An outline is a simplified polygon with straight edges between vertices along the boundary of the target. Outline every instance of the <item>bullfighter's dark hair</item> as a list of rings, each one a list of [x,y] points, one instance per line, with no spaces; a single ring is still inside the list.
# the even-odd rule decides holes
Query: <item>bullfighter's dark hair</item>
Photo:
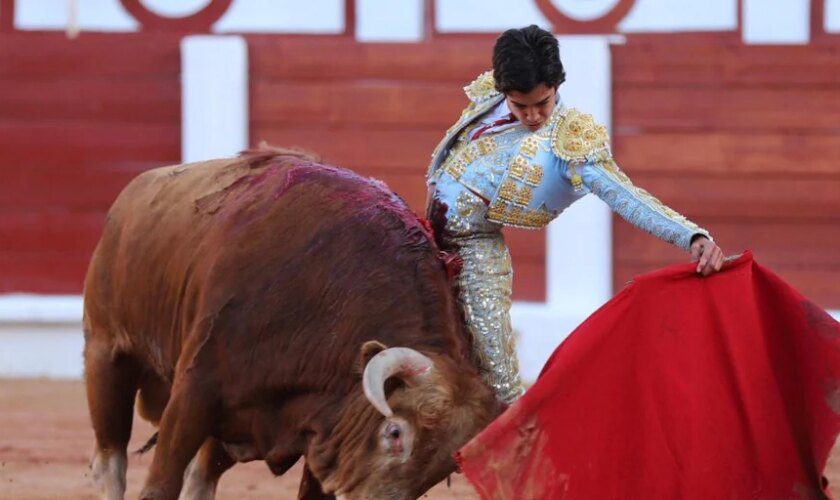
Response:
[[[528,93],[540,84],[544,84],[549,87],[557,87],[565,81],[565,72],[559,54],[558,40],[551,33],[534,25],[523,28],[507,30],[499,36],[494,47],[493,56],[493,67],[496,90],[506,94],[512,91]]]

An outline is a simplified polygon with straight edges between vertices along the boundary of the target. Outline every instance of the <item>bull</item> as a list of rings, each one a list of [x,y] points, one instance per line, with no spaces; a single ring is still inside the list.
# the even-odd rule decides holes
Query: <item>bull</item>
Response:
[[[128,445],[134,410],[158,427],[157,446],[141,496],[145,499],[213,498],[219,477],[237,462],[263,459],[274,474],[283,474],[303,456],[304,469],[299,498],[416,498],[456,469],[451,455],[500,411],[493,393],[482,381],[470,357],[469,343],[441,256],[430,234],[400,198],[380,183],[292,152],[260,150],[235,158],[153,169],[138,176],[122,192],[112,206],[86,275],[84,299],[85,381],[96,446],[90,468],[101,493],[106,498],[124,497]]]

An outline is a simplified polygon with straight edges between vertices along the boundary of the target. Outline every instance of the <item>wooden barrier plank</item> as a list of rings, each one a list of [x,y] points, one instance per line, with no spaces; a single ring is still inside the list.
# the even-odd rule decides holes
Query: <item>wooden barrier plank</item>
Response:
[[[121,190],[138,174],[146,168],[133,170],[123,169],[70,168],[63,166],[56,166],[51,168],[41,168],[19,171],[11,175],[4,169],[0,169],[0,210],[15,208],[36,210],[42,208],[60,208],[71,210],[107,209],[113,202]]]
[[[544,266],[526,262],[523,263],[514,261],[513,294],[514,301],[527,301],[544,302],[546,297],[546,282]]]
[[[510,228],[505,228],[503,232],[515,266],[520,262],[529,262],[543,269],[543,273],[545,273],[546,258],[547,253],[546,230],[534,230]]]
[[[804,219],[792,221],[753,223],[732,219],[707,218],[696,221],[702,226],[707,228],[726,254],[734,254],[750,249],[763,261],[778,263],[788,262],[792,265],[808,266],[815,269],[826,269],[839,266],[837,251],[840,246],[840,221],[827,222]],[[625,221],[616,219],[614,223],[614,256],[617,266],[629,262],[646,262],[656,264],[686,260],[688,254],[636,228]]]
[[[96,211],[72,212],[60,209],[42,210],[0,210],[0,252],[34,253],[43,252],[91,254],[99,238],[106,219],[106,210]]]
[[[625,170],[636,172],[658,172],[679,175],[690,173],[716,175],[720,174],[768,176],[775,175],[791,178],[803,176],[827,175],[834,176],[840,175],[840,145],[835,132],[801,134],[783,133],[721,133],[657,132],[651,131],[643,133],[633,132],[614,134],[614,157]]]
[[[81,294],[84,278],[90,257],[88,254],[72,254],[67,252],[33,253],[18,253],[0,252],[0,293],[26,292],[31,293],[60,294]]]
[[[152,34],[147,32],[126,34],[86,32],[75,40],[68,40],[63,32],[39,32],[28,32],[3,33],[0,54],[0,77],[5,81],[41,79],[104,78],[139,78],[143,79],[165,77],[177,80],[181,70],[180,51],[181,34]]]
[[[0,80],[0,120],[44,121],[70,119],[84,119],[93,121],[123,123],[127,122],[168,123],[180,121],[180,85],[176,79],[142,80],[78,80],[60,79],[49,81]]]
[[[398,85],[386,82],[326,82],[267,83],[258,81],[251,84],[251,125],[257,129],[266,126],[286,125],[306,129],[329,127],[364,128],[388,126],[394,129],[431,129],[442,133],[459,118],[460,112],[469,102],[460,87],[446,84],[409,82]]]
[[[629,88],[617,86],[613,94],[615,132],[619,134],[646,129],[672,130],[677,129],[701,129],[756,132],[801,130],[806,131],[834,130],[840,121],[840,88],[800,90],[795,88],[763,89],[736,88],[732,89],[716,89],[660,86],[647,88]]]
[[[840,52],[835,47],[797,46],[763,46],[702,44],[632,43],[611,46],[613,66],[613,85],[620,86],[635,84],[661,86],[675,84],[717,86],[749,85],[754,86],[781,85],[786,86],[820,86],[840,84]]]
[[[400,43],[357,43],[340,40],[300,40],[249,36],[249,65],[252,78],[283,80],[333,80],[380,79],[411,81],[446,81],[457,87],[465,85],[481,73],[491,68],[492,44],[472,41],[456,42],[432,42],[408,46]]]
[[[716,217],[747,223],[752,220],[789,221],[800,221],[805,219],[815,221],[833,221],[840,225],[840,176],[828,177],[789,176],[784,178],[770,178],[759,176],[743,177],[720,175],[714,177],[691,175],[682,175],[675,173],[671,175],[627,172],[635,184],[646,189],[677,211],[701,218]]]
[[[372,174],[382,171],[397,171],[411,173],[425,174],[432,150],[443,136],[443,130],[410,130],[368,129],[364,130],[348,129],[312,129],[302,130],[292,126],[280,128],[262,126],[252,132],[252,144],[259,144],[262,140],[272,145],[286,147],[299,147],[318,154],[324,162],[356,170],[363,170]]]
[[[146,166],[150,164],[171,164],[178,163],[181,155],[180,122],[152,124],[63,121],[43,122],[0,122],[0,149],[3,153],[0,163],[3,167],[0,176],[22,169],[52,165],[74,170],[82,166],[109,165],[115,168],[122,166]]]

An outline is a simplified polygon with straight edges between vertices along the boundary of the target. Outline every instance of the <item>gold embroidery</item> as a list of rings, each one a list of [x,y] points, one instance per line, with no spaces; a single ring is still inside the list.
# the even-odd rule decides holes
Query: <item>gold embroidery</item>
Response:
[[[453,177],[458,180],[466,171],[470,164],[474,163],[480,157],[494,153],[497,149],[497,145],[493,137],[487,137],[472,143],[466,143],[462,140],[453,148],[443,165],[443,169]]]
[[[474,162],[478,157],[478,152],[477,148],[475,144],[471,144],[463,151],[461,159],[468,165]]]
[[[530,167],[528,163],[523,156],[516,156],[512,162],[509,168],[510,176],[520,181],[524,180]]]
[[[595,123],[591,115],[583,113],[575,109],[569,109],[558,121],[554,128],[552,135],[552,149],[557,156],[568,161],[585,161],[588,156],[606,150],[609,138],[605,127]]]
[[[516,193],[514,199],[514,203],[521,206],[526,207],[529,205],[533,196],[533,192],[532,189],[526,186],[522,186]]]
[[[542,209],[530,210],[500,202],[495,202],[489,209],[487,213],[487,219],[491,221],[513,227],[528,228],[532,229],[545,227],[549,222],[555,218],[555,214]]]
[[[450,174],[453,178],[458,179],[465,173],[468,164],[459,158],[456,158],[446,164],[445,171]]]
[[[522,155],[517,155],[510,164],[509,169],[509,177],[523,183],[533,187],[536,187],[540,185],[544,176],[544,171],[542,166],[529,163]]]
[[[446,172],[449,173],[453,178],[458,179],[463,175],[467,168],[468,164],[463,161],[463,154],[467,147],[464,142],[459,140],[453,147],[441,168]]]
[[[574,138],[570,138],[565,141],[564,146],[566,150],[573,154],[579,154],[583,147],[583,143],[580,139]]]
[[[479,155],[483,156],[494,153],[497,147],[494,137],[486,137],[479,140],[476,144],[478,151]]]
[[[498,197],[503,200],[509,202],[513,201],[517,194],[518,190],[514,182],[508,179],[503,182],[499,189]]]
[[[535,187],[539,185],[542,181],[544,174],[543,168],[538,165],[532,165],[526,177],[525,182]]]
[[[502,203],[494,203],[489,209],[487,215],[488,220],[495,222],[500,222],[504,219],[505,213],[505,205]]]
[[[500,94],[495,87],[495,83],[492,71],[487,71],[478,76],[475,80],[463,88],[468,98],[474,103],[478,103],[499,95]]]
[[[540,210],[534,210],[532,211],[528,211],[523,217],[522,223],[527,226],[532,227],[542,227],[546,225],[553,219],[553,215],[548,212]]]
[[[520,154],[530,158],[533,158],[536,154],[538,150],[539,143],[536,137],[531,136],[525,138],[522,142],[520,149]]]

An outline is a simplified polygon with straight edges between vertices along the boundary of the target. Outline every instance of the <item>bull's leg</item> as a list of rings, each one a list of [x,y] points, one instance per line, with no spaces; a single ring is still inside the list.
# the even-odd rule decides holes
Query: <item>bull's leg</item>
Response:
[[[178,498],[183,481],[186,468],[205,440],[209,438],[214,420],[217,399],[206,380],[195,369],[174,381],[171,397],[164,411],[159,428],[158,443],[145,485],[140,498],[146,500],[174,500]]]
[[[184,476],[184,483],[181,491],[180,500],[210,500],[214,499],[219,477],[236,463],[225,450],[219,440],[211,437],[207,439],[189,465]]]
[[[131,432],[134,402],[138,380],[138,366],[129,356],[115,354],[110,344],[91,342],[86,344],[84,356],[86,389],[92,424],[96,439],[96,448],[90,465],[93,477],[102,498],[111,500],[123,498],[126,484],[127,455],[126,451]]]
[[[335,500],[336,497],[330,494],[325,494],[323,491],[320,483],[314,476],[306,463],[304,463],[304,467],[298,495],[298,500]]]

